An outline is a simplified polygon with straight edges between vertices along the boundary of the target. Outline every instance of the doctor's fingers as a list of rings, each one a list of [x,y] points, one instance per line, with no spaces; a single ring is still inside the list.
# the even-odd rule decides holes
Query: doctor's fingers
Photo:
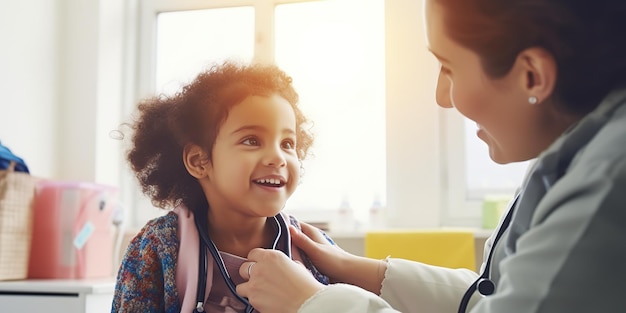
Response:
[[[312,258],[317,258],[316,255],[324,255],[328,253],[332,253],[334,250],[338,248],[336,245],[332,245],[329,238],[324,237],[324,236],[320,230],[311,226],[306,226],[306,224],[302,224],[304,232],[301,232],[294,227],[290,227],[290,231],[292,236],[292,243],[296,246],[302,250]],[[327,249],[331,251],[323,252]]]
[[[305,300],[325,286],[318,282],[304,266],[296,262],[290,260],[286,263],[274,263],[262,261],[252,265],[251,274],[249,281],[239,284],[236,288],[237,293],[247,298],[256,309],[261,312],[296,312]],[[243,269],[246,272],[241,276],[247,275],[247,269],[253,261],[246,261],[240,269],[240,274]]]
[[[277,263],[290,261],[291,259],[286,256],[282,251],[278,250],[258,248],[254,248],[248,253],[247,257],[248,261],[260,262]]]
[[[330,245],[328,238],[323,235],[321,230],[307,223],[301,222],[300,225],[302,230],[300,232],[296,227],[290,226],[290,230],[293,237],[294,236],[300,236],[304,235],[317,243]]]
[[[239,269],[239,273],[242,278],[249,280],[251,276],[260,271],[266,271],[270,273],[278,271],[286,265],[283,264],[293,262],[285,254],[280,251],[255,248],[248,253],[248,260],[241,265]]]

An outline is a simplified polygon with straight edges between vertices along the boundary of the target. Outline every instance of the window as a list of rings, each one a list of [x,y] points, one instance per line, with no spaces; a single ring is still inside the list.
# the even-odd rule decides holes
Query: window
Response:
[[[294,84],[300,94],[302,107],[314,123],[313,131],[316,141],[312,149],[313,156],[304,161],[305,173],[302,184],[288,203],[287,208],[298,212],[299,216],[309,214],[308,219],[324,219],[320,211],[325,210],[328,220],[341,205],[351,206],[358,223],[367,223],[369,208],[376,198],[384,203],[386,183],[385,166],[384,22],[382,11],[383,1],[371,1],[345,0],[301,3],[278,5],[275,11],[275,41],[276,63],[294,77]],[[354,9],[358,2],[361,6],[357,14]]]
[[[200,70],[207,67],[211,62],[230,59],[248,62],[252,60],[254,52],[254,8],[249,6],[238,7],[169,12],[162,12],[157,15],[156,54],[156,61],[155,90],[159,93],[171,94],[180,90],[182,86],[193,79]]]

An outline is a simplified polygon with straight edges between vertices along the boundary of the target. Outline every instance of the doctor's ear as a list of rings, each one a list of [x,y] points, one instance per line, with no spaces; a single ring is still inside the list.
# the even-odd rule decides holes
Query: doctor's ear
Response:
[[[550,98],[555,88],[557,77],[557,65],[555,60],[551,53],[542,48],[528,48],[520,53],[517,60],[522,68],[523,74],[521,78],[522,87],[529,99],[529,103],[534,104]]]
[[[210,164],[208,155],[203,148],[195,144],[187,144],[183,150],[183,161],[186,168],[190,175],[198,179],[202,178],[207,176],[209,172]]]

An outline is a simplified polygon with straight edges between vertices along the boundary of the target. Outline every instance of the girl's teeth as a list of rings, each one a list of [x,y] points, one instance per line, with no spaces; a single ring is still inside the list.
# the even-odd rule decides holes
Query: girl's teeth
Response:
[[[264,180],[259,180],[256,182],[261,183],[265,183],[269,184],[278,185],[280,184],[280,180],[276,179],[262,179]]]

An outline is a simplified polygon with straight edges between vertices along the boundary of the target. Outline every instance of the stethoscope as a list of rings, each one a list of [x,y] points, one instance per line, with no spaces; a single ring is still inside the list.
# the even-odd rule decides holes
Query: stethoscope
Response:
[[[204,227],[206,219],[202,219],[201,214],[196,214],[194,220],[201,239],[199,246],[199,273],[196,300],[196,307],[192,313],[200,313],[204,312],[206,285],[208,266],[206,254],[207,247],[216,263],[227,286],[234,296],[246,306],[245,313],[252,313],[254,309],[247,298],[240,296],[236,291],[236,287],[227,270],[223,260],[217,248],[209,236],[206,227]],[[277,226],[277,235],[272,245],[272,249],[276,250],[281,239],[285,239],[284,249],[279,249],[291,259],[291,246],[290,237],[287,231],[287,226],[283,216],[279,213],[273,217]]]
[[[465,313],[469,302],[474,292],[478,291],[481,295],[486,296],[493,294],[495,290],[495,284],[489,277],[492,258],[496,245],[508,227],[510,223],[516,203],[519,198],[519,192],[512,201],[506,216],[497,232],[490,249],[484,269],[479,277],[472,283],[463,296],[459,306],[458,313]]]

